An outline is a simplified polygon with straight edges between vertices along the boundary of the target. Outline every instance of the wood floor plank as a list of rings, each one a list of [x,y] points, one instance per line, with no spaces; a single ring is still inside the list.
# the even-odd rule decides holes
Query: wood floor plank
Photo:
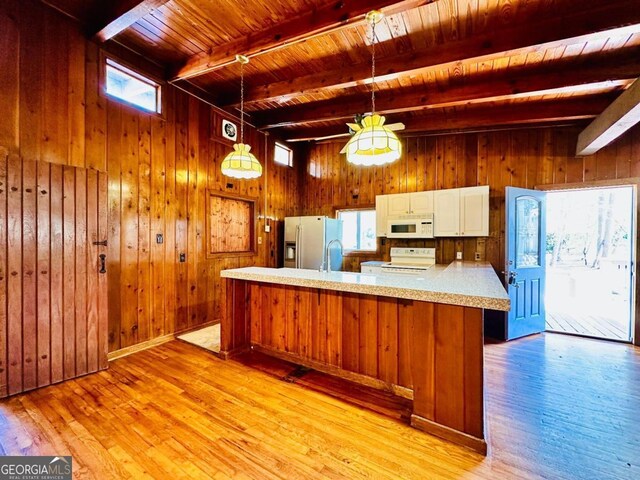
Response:
[[[311,377],[292,384],[238,361],[222,361],[203,350],[180,342],[173,342],[111,362],[108,370],[0,401],[0,451],[4,454],[72,454],[79,477],[106,479],[217,478],[265,478],[487,479],[549,478],[558,479],[631,479],[640,476],[640,419],[636,413],[640,398],[640,349],[627,345],[546,333],[504,344],[490,344],[485,347],[485,372],[490,453],[488,458],[408,427],[404,421],[366,409],[313,388]]]

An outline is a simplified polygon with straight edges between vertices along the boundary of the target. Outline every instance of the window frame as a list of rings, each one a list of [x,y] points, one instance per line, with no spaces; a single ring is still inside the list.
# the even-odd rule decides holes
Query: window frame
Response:
[[[376,235],[375,246],[375,250],[348,249],[344,248],[343,256],[351,256],[368,257],[368,256],[375,257],[380,255],[380,243]],[[356,212],[371,211],[375,213],[375,205],[362,205],[364,206],[352,207],[354,206],[336,207],[335,210],[335,218],[340,220],[340,213],[345,212]],[[360,229],[360,222],[358,222],[358,229]]]
[[[286,167],[293,168],[293,149],[281,142],[275,140],[274,145],[274,155],[273,160],[275,165]],[[288,163],[284,163],[280,162],[276,159],[276,154],[278,147],[279,147],[288,151]]]
[[[127,63],[109,54],[103,54],[101,62],[101,76],[102,90],[107,98],[133,109],[137,112],[158,116],[164,119],[164,100],[162,92],[164,83],[153,76],[144,74],[137,71]],[[113,68],[142,82],[155,88],[156,94],[156,110],[149,110],[134,103],[121,98],[107,91],[107,67]]]

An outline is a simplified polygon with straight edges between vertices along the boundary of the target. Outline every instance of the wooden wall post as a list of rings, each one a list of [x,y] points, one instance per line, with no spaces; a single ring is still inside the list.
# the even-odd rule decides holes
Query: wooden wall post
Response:
[[[248,282],[242,280],[224,279],[224,285],[222,302],[221,335],[220,358],[227,359],[250,348],[251,330],[251,298],[250,294],[251,290]]]

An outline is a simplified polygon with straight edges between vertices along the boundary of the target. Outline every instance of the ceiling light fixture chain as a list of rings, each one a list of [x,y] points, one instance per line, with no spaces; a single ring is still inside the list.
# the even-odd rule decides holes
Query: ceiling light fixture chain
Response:
[[[241,60],[240,63],[241,85],[241,93],[240,118],[241,122],[240,129],[241,127],[240,138],[241,142],[239,143],[244,143],[244,64]]]
[[[375,59],[376,47],[377,39],[375,25],[376,27],[376,21],[375,16],[372,16],[371,22],[372,36],[372,83],[371,81],[372,89],[372,114],[374,114],[376,110],[375,105],[375,88],[376,84],[375,77],[375,65],[376,67]]]

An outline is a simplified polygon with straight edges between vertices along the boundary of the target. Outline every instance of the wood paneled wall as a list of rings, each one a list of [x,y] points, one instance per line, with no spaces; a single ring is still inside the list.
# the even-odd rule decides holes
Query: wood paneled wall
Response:
[[[106,97],[102,89],[102,52],[97,45],[85,39],[76,23],[36,1],[7,0],[0,5],[0,146],[23,161],[36,160],[103,171],[108,175],[108,230],[109,351],[114,350],[218,320],[220,315],[220,269],[247,265],[277,265],[283,216],[295,214],[298,174],[292,169],[273,165],[272,142],[249,128],[248,139],[267,171],[260,180],[229,182],[219,171],[219,164],[231,147],[217,138],[213,126],[220,124],[217,110],[171,86],[163,85],[164,107],[162,116],[144,113]],[[257,235],[263,238],[255,256],[206,258],[206,194],[209,189],[256,198],[257,205]],[[133,56],[126,59],[133,66],[154,74],[154,67]],[[271,226],[271,233],[264,233],[265,213]],[[156,243],[156,234],[164,234],[164,243]],[[179,262],[180,253],[187,255],[184,263]]]
[[[476,251],[480,251],[499,273],[504,268],[504,195],[506,185],[528,188],[551,184],[583,183],[640,177],[640,125],[597,154],[580,158],[574,156],[577,137],[580,130],[576,128],[546,128],[449,135],[408,137],[403,140],[405,150],[401,159],[388,167],[357,168],[348,164],[344,156],[339,154],[342,143],[325,143],[312,146],[306,154],[307,161],[301,184],[302,214],[320,214],[333,215],[337,207],[374,206],[376,195],[481,185],[490,185],[490,236],[483,240],[470,239],[404,240],[386,240],[376,255],[346,257],[346,269],[359,271],[361,261],[379,259],[388,260],[389,248],[393,246],[437,246],[438,263],[448,263],[454,260],[456,251],[462,251],[465,260],[473,260]]]

